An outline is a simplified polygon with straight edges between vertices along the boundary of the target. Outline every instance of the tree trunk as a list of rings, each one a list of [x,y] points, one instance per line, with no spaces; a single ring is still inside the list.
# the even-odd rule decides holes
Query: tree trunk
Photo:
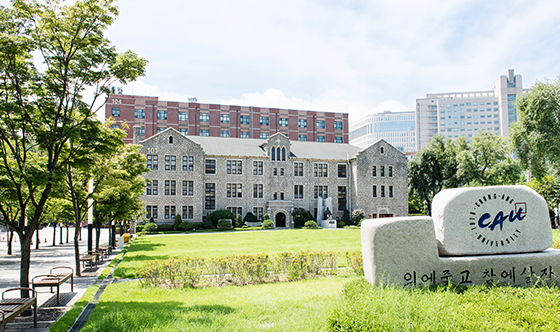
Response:
[[[9,229],[7,229],[8,233],[7,234],[7,241],[8,239],[7,248],[7,255],[12,255],[12,242],[14,234],[13,230]]]
[[[63,245],[63,227],[62,223],[58,224],[60,225],[60,242],[59,244]]]
[[[69,241],[69,224],[66,224],[67,235],[66,236],[66,242],[68,245]]]
[[[109,221],[109,225],[108,230],[109,234],[108,235],[108,240],[109,246],[112,246],[112,221]]]
[[[34,232],[29,232],[21,233],[19,232],[17,233],[20,238],[21,255],[20,270],[20,287],[29,288],[29,270],[30,266],[31,246],[31,240]],[[21,290],[21,297],[29,297],[29,292],[26,290]]]
[[[116,246],[116,223],[112,225],[112,235],[111,239],[113,248],[117,247]]]
[[[34,249],[38,250],[39,248],[40,239],[39,232],[39,228],[37,228],[36,231],[36,248]]]
[[[81,271],[80,262],[79,241],[79,233],[81,233],[81,225],[80,223],[76,223],[74,238],[75,259],[76,275],[80,277],[82,276]]]
[[[54,223],[52,223],[53,229],[53,247],[56,246],[56,224]]]

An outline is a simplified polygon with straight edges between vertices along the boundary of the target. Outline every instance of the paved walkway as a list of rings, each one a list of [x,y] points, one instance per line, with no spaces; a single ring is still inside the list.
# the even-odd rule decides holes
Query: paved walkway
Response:
[[[56,306],[56,293],[51,293],[48,287],[37,288],[39,311],[38,318],[38,328],[33,328],[32,320],[18,319],[7,324],[6,331],[48,331],[50,325],[60,317],[60,312],[68,310],[76,301],[80,299],[87,288],[96,282],[97,277],[116,255],[119,250],[114,250],[112,254],[91,271],[87,268],[82,271],[82,277],[74,277],[74,291],[71,292],[70,280],[62,285],[60,291],[60,306]],[[57,227],[56,246],[52,246],[53,228],[47,227],[39,232],[41,242],[40,249],[36,250],[34,244],[31,250],[31,261],[29,275],[29,283],[34,276],[49,273],[51,268],[58,266],[66,266],[75,267],[73,236],[75,230],[70,227],[69,243],[60,245],[60,235]],[[0,232],[0,292],[10,288],[19,287],[20,269],[20,244],[16,234],[17,242],[12,243],[12,255],[7,255],[6,232]],[[80,241],[80,253],[87,251],[87,229],[82,229],[82,241]],[[100,243],[108,242],[108,229],[101,229]],[[64,228],[63,241],[66,242],[66,232]],[[14,295],[19,295],[18,292],[13,292]]]

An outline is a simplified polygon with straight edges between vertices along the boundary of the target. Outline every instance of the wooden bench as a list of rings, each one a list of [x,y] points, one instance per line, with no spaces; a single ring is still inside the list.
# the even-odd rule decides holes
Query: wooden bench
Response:
[[[105,258],[109,257],[109,253],[110,249],[109,246],[101,245],[99,247],[99,251],[101,252],[102,256],[107,257]]]
[[[70,279],[71,281],[71,290],[73,293],[73,274],[74,270],[70,267],[60,266],[51,269],[49,274],[35,276],[32,280],[33,290],[37,287],[51,287],[51,294],[53,291],[53,287],[57,287],[57,306],[61,304],[59,300],[60,296],[60,286],[64,283]]]
[[[95,263],[96,268],[97,266],[99,261],[98,257],[100,256],[97,254],[92,255],[90,254],[84,254],[80,256],[80,260],[82,263],[82,267],[85,268],[85,265],[88,261],[91,271],[93,271],[93,267]]]
[[[1,326],[2,328],[1,332],[5,331],[5,325],[17,317],[26,310],[33,306],[34,322],[34,327],[37,327],[37,302],[36,291],[30,288],[11,288],[13,289],[8,289],[2,292],[2,298],[0,301],[0,311],[2,311],[2,322]],[[8,292],[14,291],[17,290],[27,290],[33,293],[33,297],[25,298],[5,298],[5,294]]]

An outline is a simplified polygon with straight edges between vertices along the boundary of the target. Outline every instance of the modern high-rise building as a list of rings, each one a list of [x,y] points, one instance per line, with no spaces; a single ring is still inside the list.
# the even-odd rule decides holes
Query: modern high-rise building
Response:
[[[141,139],[145,139],[170,127],[187,136],[198,136],[267,139],[275,133],[280,132],[293,141],[305,141],[339,143],[348,143],[348,113],[340,113],[245,106],[212,104],[199,103],[195,100],[186,102],[162,101],[155,97],[115,94],[108,96],[105,107],[105,118],[112,117],[115,121],[114,127],[122,127],[123,121],[128,124],[126,143],[133,143],[133,126],[137,125],[141,127]]]
[[[437,93],[427,94],[426,98],[416,99],[416,114],[418,150],[428,145],[429,141],[437,134],[441,134],[447,137],[454,138],[461,136],[473,137],[479,130],[488,131],[504,136],[508,135],[510,125],[517,120],[517,111],[514,105],[516,95],[523,92],[522,75],[514,75],[514,69],[509,69],[506,75],[501,75],[493,85],[491,90],[480,91]]]
[[[383,139],[404,153],[410,155],[417,151],[415,111],[409,111],[397,112],[389,111],[385,111],[381,113],[370,114],[350,124],[350,131],[349,136],[350,144],[364,148],[372,144],[381,139]]]

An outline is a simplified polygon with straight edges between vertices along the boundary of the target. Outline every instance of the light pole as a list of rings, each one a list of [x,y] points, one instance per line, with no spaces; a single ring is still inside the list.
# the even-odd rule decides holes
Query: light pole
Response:
[[[92,234],[93,236],[93,200],[91,197],[91,195],[93,191],[93,178],[91,178],[88,183],[87,190],[88,188],[88,194],[90,197],[88,200],[88,252],[93,251],[92,245],[93,243]]]

